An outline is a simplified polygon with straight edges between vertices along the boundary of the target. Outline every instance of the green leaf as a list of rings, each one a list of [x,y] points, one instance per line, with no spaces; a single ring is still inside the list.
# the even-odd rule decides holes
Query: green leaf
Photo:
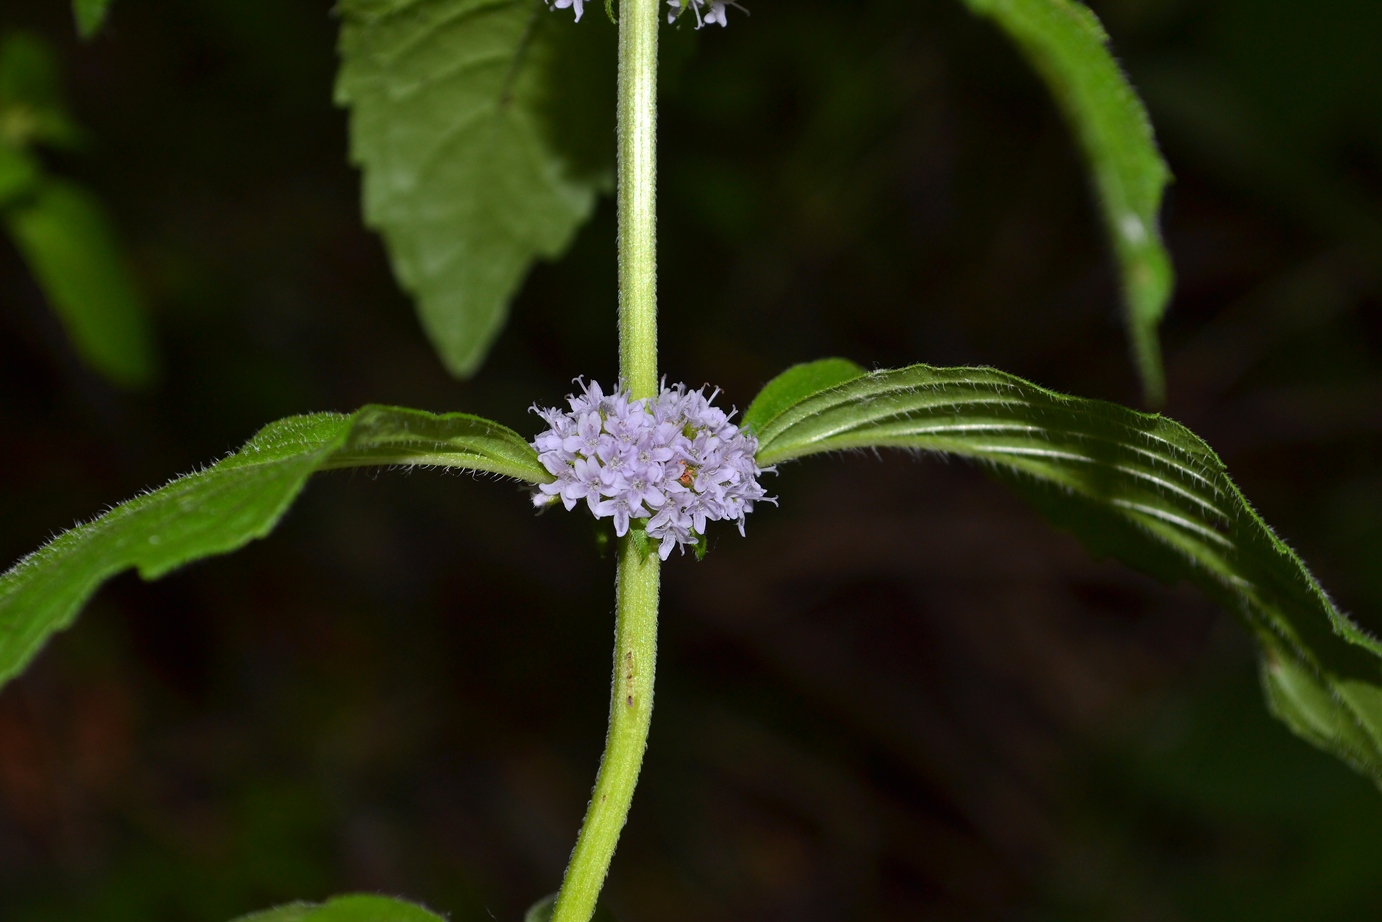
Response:
[[[365,222],[383,234],[399,284],[416,298],[421,321],[448,370],[461,377],[475,373],[504,324],[509,304],[536,257],[552,259],[564,252],[593,209],[597,192],[609,185],[608,169],[589,169],[585,153],[564,142],[560,113],[580,110],[589,88],[563,64],[569,46],[602,25],[598,19],[580,25],[550,15],[541,0],[343,0],[337,102],[351,108],[351,159],[363,169]],[[592,113],[587,127],[597,127],[600,114]],[[613,105],[603,110],[612,127]]]
[[[1164,383],[1158,329],[1173,289],[1173,270],[1159,231],[1159,210],[1170,173],[1157,148],[1147,111],[1109,51],[1108,36],[1094,14],[1078,0],[963,0],[972,11],[995,22],[1015,41],[1051,90],[1078,139],[1093,176],[1107,231],[1120,266],[1127,327],[1147,402],[1158,407],[1164,400]]]
[[[765,426],[787,409],[815,393],[864,375],[866,370],[854,362],[840,358],[830,358],[791,367],[768,383],[755,398],[743,417],[742,425],[753,433],[761,432]]]
[[[33,189],[41,174],[37,163],[29,156],[0,143],[0,209],[27,194]]]
[[[554,893],[540,900],[531,906],[525,914],[523,922],[549,922],[554,911],[558,894]]]
[[[119,505],[99,517],[62,534],[0,576],[0,684],[19,673],[51,634],[66,627],[103,581],[133,566],[146,579],[158,578],[184,563],[234,550],[271,532],[314,471],[361,466],[433,466],[492,473],[536,484],[552,480],[522,436],[497,423],[465,414],[435,415],[415,410],[368,405],[350,416],[328,413],[287,418],[264,427],[238,452],[207,468],[181,477]]]
[[[88,40],[94,37],[105,22],[112,0],[73,0],[73,8],[79,35],[84,39]]]
[[[157,361],[148,322],[147,309],[124,259],[114,232],[100,205],[79,186],[50,178],[36,185],[30,195],[11,203],[3,212],[5,225],[65,329],[78,354],[91,367],[121,386],[136,387],[150,383],[157,374]]]
[[[325,904],[294,903],[239,918],[233,922],[445,922],[442,917],[414,904],[395,899],[373,895],[358,894],[332,898]]]
[[[1263,682],[1270,710],[1296,732],[1382,784],[1382,646],[1332,604],[1298,556],[1269,529],[1230,479],[1221,461],[1204,442],[1176,422],[1108,403],[1060,395],[1005,373],[983,368],[937,368],[919,365],[899,370],[876,372],[802,396],[759,430],[759,464],[767,465],[822,452],[890,447],[973,458],[1013,486],[1058,526],[1072,531],[1096,553],[1112,556],[1167,581],[1189,580],[1236,614],[1257,639],[1263,654]]]
[[[1366,722],[1373,716],[1356,710],[1347,702],[1341,686],[1348,683],[1332,682],[1301,663],[1268,653],[1262,657],[1261,670],[1263,687],[1269,710],[1303,738],[1325,750],[1340,749],[1348,761],[1355,761],[1353,753],[1375,751],[1377,746],[1375,734],[1370,732]],[[1375,768],[1371,773],[1377,778]]]

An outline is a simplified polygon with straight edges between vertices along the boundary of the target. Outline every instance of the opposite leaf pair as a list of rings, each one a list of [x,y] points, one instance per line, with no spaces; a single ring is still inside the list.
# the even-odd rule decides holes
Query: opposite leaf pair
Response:
[[[1166,581],[1189,580],[1237,615],[1261,645],[1264,688],[1272,711],[1300,735],[1382,783],[1382,646],[1336,609],[1297,556],[1276,537],[1241,495],[1212,449],[1176,422],[1107,403],[1057,394],[991,369],[916,367],[869,373],[848,361],[833,359],[792,368],[765,386],[744,416],[744,425],[758,441],[755,464],[764,467],[819,453],[886,447],[972,458],[1018,490],[1054,523],[1075,533],[1097,554],[1111,555]],[[288,418],[263,428],[239,453],[118,506],[95,520],[64,533],[0,577],[0,682],[17,675],[52,633],[66,627],[103,581],[131,566],[152,580],[189,561],[233,550],[270,532],[315,471],[349,467],[436,466],[496,474],[536,485],[553,481],[534,448],[515,431],[476,416],[368,406],[352,415],[326,414]]]

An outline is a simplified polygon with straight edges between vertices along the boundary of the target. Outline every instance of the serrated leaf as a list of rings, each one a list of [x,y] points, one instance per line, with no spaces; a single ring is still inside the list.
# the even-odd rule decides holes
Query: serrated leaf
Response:
[[[423,326],[449,371],[463,377],[477,370],[506,319],[509,304],[535,259],[560,256],[592,212],[597,192],[608,184],[608,171],[587,170],[580,153],[562,142],[549,105],[554,97],[588,92],[557,64],[561,42],[579,41],[572,23],[550,17],[541,0],[343,0],[337,103],[351,107],[351,158],[363,169],[365,223],[383,234],[398,281],[415,299]],[[558,110],[581,107],[567,98]]]
[[[238,918],[233,922],[445,922],[443,918],[417,905],[396,899],[366,894],[358,894],[332,898],[325,904],[296,903]]]
[[[915,367],[877,372],[818,391],[779,413],[759,431],[759,464],[768,465],[823,452],[891,447],[974,458],[1015,488],[1057,525],[1073,532],[1096,553],[1110,555],[1165,580],[1193,582],[1239,617],[1257,639],[1263,654],[1263,682],[1270,709],[1296,732],[1382,784],[1382,645],[1334,606],[1299,558],[1271,530],[1246,501],[1211,448],[1179,423],[1105,402],[1060,395],[1003,372],[980,368]]]
[[[1173,273],[1170,258],[1160,236],[1159,213],[1163,192],[1172,175],[1159,153],[1146,109],[1108,49],[1108,36],[1093,12],[1077,0],[963,0],[972,11],[995,22],[1014,40],[1047,84],[1078,139],[1093,178],[1106,228],[1120,267],[1126,322],[1146,401],[1155,407],[1163,403],[1165,386],[1158,331],[1173,289]]]
[[[115,507],[90,522],[65,532],[0,576],[0,685],[21,671],[51,634],[66,627],[102,582],[127,569],[135,567],[144,579],[155,579],[188,562],[233,550],[270,533],[315,471],[362,466],[436,466],[491,473],[533,483],[551,481],[532,448],[517,433],[494,422],[465,414],[438,415],[406,409],[368,405],[352,415],[326,413],[288,418],[266,426],[234,454],[207,468],[181,477]]]
[[[95,370],[119,385],[130,387],[146,386],[157,374],[158,363],[148,320],[148,311],[103,209],[93,197],[76,185],[52,178],[33,183],[25,196],[13,199],[3,211],[4,223],[81,359]]]
[[[89,40],[94,37],[103,25],[107,17],[112,0],[73,0],[73,8],[79,34],[81,38]]]

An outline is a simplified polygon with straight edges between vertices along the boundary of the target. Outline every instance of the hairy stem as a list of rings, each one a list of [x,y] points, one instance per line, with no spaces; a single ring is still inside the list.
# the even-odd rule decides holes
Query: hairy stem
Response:
[[[660,559],[631,533],[620,540],[616,587],[616,636],[609,731],[594,790],[553,911],[552,922],[589,922],[630,808],[645,749],[653,702]],[[621,376],[636,399],[657,393],[656,257],[656,97],[659,0],[622,0],[620,7],[618,118],[619,331]]]
[[[589,922],[630,807],[645,749],[653,703],[660,562],[656,554],[645,554],[629,534],[620,542],[617,578],[617,620],[610,718],[606,745],[588,811],[569,863],[555,907],[551,922]]]
[[[657,0],[622,0],[620,7],[619,83],[618,88],[618,183],[619,324],[621,373],[635,398],[652,396],[657,390],[656,243],[656,124],[658,25],[659,9]]]

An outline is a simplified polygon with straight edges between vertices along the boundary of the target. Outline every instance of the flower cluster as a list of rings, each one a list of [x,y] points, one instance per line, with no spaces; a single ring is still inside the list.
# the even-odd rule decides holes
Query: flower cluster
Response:
[[[532,442],[541,462],[557,479],[538,488],[533,500],[540,507],[560,499],[569,511],[583,498],[596,518],[613,517],[616,534],[623,537],[633,521],[642,521],[649,537],[660,542],[659,553],[664,561],[677,546],[698,545],[709,520],[737,520],[742,535],[745,516],[757,501],[772,501],[758,482],[757,440],[730,421],[729,415],[712,404],[719,390],[709,394],[680,385],[663,388],[657,397],[632,400],[624,388],[606,396],[598,383],[583,384],[582,393],[567,397],[571,410],[533,407],[549,427]]]
[[[726,9],[732,6],[747,14],[748,10],[733,0],[668,0],[669,5],[674,8],[668,15],[668,23],[674,22],[689,9],[694,13],[698,30],[707,24],[717,24],[727,26]],[[583,7],[586,0],[547,0],[550,9],[574,8],[576,22],[583,16]]]
[[[732,6],[748,15],[748,10],[733,0],[668,0],[669,6],[674,8],[668,15],[668,23],[675,22],[689,8],[695,16],[697,23],[696,28],[700,29],[707,24],[717,24],[727,27],[726,8]]]

